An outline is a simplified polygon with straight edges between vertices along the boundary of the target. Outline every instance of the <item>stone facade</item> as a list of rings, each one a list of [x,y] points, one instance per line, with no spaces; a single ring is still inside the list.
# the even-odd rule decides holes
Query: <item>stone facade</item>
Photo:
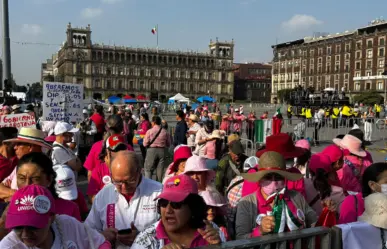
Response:
[[[234,42],[210,41],[208,53],[169,51],[161,49],[141,48],[136,48],[120,46],[110,46],[102,44],[93,44],[91,38],[91,30],[90,25],[85,28],[73,28],[70,22],[67,27],[67,38],[60,49],[53,57],[53,69],[55,80],[70,83],[85,84],[85,97],[104,99],[111,95],[128,94],[138,95],[142,94],[154,99],[165,99],[180,92],[183,96],[194,98],[204,95],[210,95],[219,100],[232,98],[233,92],[234,77],[233,72]]]
[[[311,37],[275,45],[272,46],[273,50],[272,91],[272,101],[277,95],[277,91],[282,89],[293,88],[299,85],[306,87],[313,87],[318,91],[328,88],[334,88],[339,91],[344,87],[345,91],[351,94],[357,94],[363,91],[368,91],[372,90],[377,91],[382,95],[385,91],[385,84],[384,80],[377,76],[382,74],[385,71],[387,42],[387,22],[383,20],[374,20],[365,27],[352,31],[347,31],[340,33]]]
[[[263,103],[270,103],[271,89],[271,75],[272,67],[270,64],[254,63],[238,63],[234,65],[234,100],[240,100],[249,101]]]

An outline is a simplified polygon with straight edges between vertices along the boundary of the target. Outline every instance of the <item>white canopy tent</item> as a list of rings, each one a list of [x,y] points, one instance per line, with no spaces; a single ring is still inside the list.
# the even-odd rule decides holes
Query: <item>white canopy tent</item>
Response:
[[[170,98],[169,97],[169,101],[180,102],[188,102],[188,103],[190,102],[189,98],[184,97],[184,96],[179,93],[174,96]]]

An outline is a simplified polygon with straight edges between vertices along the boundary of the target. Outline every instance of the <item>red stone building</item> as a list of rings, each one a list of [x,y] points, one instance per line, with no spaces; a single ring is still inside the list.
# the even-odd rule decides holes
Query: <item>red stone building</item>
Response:
[[[254,63],[239,63],[234,65],[234,100],[240,100],[265,103],[270,103],[271,87],[271,73],[272,67],[270,64]]]

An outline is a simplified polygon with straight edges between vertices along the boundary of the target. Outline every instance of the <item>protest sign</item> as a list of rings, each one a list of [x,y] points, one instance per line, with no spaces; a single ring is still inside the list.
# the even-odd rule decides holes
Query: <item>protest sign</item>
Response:
[[[84,106],[83,101],[83,96],[84,88],[82,84],[78,84],[55,82],[43,82],[43,120],[52,121],[79,122],[83,120],[82,110]]]
[[[22,128],[23,127],[36,128],[36,121],[34,116],[27,113],[22,113],[24,114],[15,114],[1,115],[0,118],[0,128],[5,127],[14,127],[18,129]]]

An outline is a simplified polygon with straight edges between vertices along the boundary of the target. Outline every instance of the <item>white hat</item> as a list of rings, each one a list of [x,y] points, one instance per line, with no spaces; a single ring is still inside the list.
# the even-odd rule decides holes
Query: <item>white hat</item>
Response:
[[[12,110],[16,110],[22,108],[18,105],[16,104],[12,106]]]
[[[358,218],[359,221],[363,221],[376,227],[380,228],[387,229],[387,222],[386,224],[387,216],[387,198],[385,194],[381,193],[375,193],[368,195],[364,200],[364,204],[365,210],[363,214],[359,217]]]
[[[88,111],[85,109],[83,109],[82,113],[84,114],[88,114]]]
[[[252,156],[250,157],[245,160],[243,168],[246,173],[249,169],[250,169],[255,167],[259,162],[259,158],[255,156]]]
[[[78,198],[78,192],[75,179],[75,175],[71,168],[66,165],[55,165],[53,168],[57,175],[55,181],[56,181],[55,188],[57,193],[60,198],[67,200],[74,200]]]
[[[74,128],[71,124],[64,122],[57,122],[54,129],[54,133],[55,135],[59,135],[67,132],[72,133],[78,132],[80,130],[76,128]]]

